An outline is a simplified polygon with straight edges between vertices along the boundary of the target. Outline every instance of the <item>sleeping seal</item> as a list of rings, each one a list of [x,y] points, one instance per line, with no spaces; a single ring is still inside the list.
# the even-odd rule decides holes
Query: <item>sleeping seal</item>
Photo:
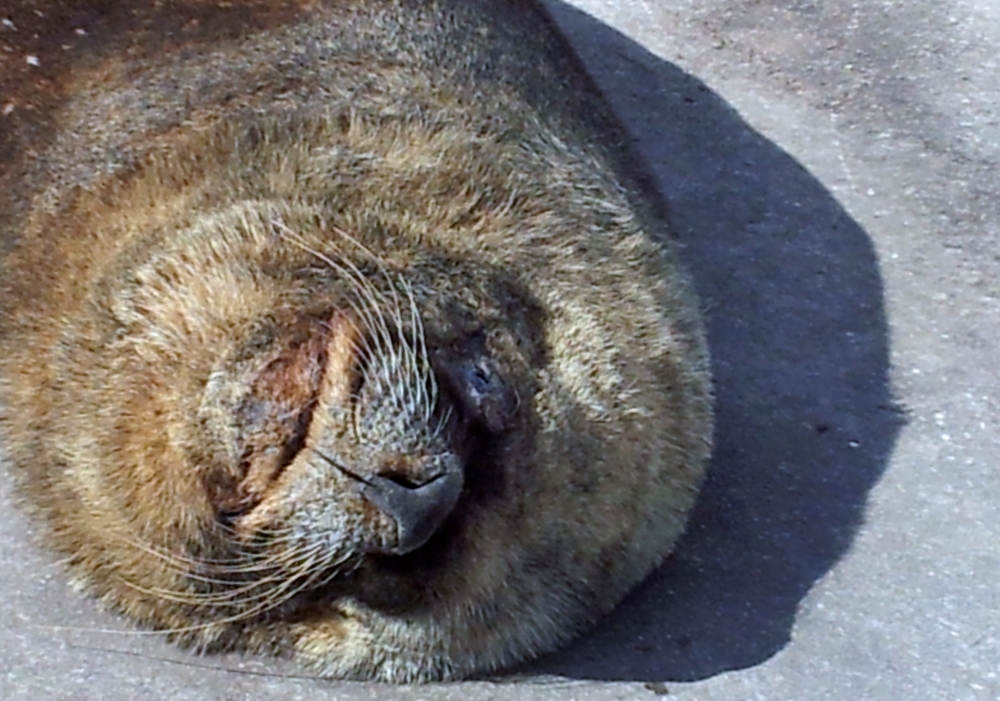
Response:
[[[401,682],[452,679],[499,669],[550,650],[602,615],[667,555],[682,531],[709,456],[712,427],[709,368],[698,305],[667,237],[655,197],[623,145],[623,133],[541,6],[527,0],[332,0],[309,2],[13,2],[0,60],[0,294],[0,377],[3,436],[22,498],[86,589],[129,618],[202,651],[238,649],[294,656],[327,677]]]

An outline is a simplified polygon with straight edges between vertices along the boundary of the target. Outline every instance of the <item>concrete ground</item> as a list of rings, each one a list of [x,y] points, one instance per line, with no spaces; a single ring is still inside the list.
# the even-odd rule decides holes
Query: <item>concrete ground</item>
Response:
[[[70,589],[59,564],[30,544],[30,529],[0,484],[0,699],[582,699],[908,699],[1000,699],[1000,473],[997,469],[1000,342],[1000,4],[989,0],[645,0],[574,0],[582,12],[553,0],[552,9],[620,114],[662,186],[708,311],[718,395],[718,443],[711,477],[688,534],[675,557],[588,637],[512,677],[475,683],[399,688],[297,678],[298,669],[271,660],[193,657],[150,635],[124,634],[128,627]]]

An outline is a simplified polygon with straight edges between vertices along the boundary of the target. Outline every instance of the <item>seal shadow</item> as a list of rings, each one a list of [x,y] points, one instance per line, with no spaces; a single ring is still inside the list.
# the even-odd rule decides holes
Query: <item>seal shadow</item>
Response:
[[[798,607],[813,585],[845,554],[863,518],[867,494],[883,473],[903,421],[889,388],[889,341],[878,262],[868,235],[801,164],[742,120],[736,111],[702,82],[591,17],[556,0],[549,1],[549,10],[610,102],[663,195],[706,312],[716,391],[716,445],[710,472],[688,530],[673,556],[588,636],[520,671],[592,680],[691,681],[762,663],[788,644]]]

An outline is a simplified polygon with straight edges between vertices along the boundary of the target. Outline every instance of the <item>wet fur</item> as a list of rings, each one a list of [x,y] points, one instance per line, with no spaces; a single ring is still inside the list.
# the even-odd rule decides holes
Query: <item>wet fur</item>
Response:
[[[445,679],[498,669],[551,649],[606,611],[667,555],[683,529],[708,457],[711,433],[708,365],[697,305],[667,243],[657,206],[602,101],[538,6],[518,1],[250,3],[235,9],[189,0],[164,11],[137,1],[122,12],[95,2],[83,12],[53,3],[42,17],[14,1],[14,54],[35,51],[41,63],[39,74],[0,64],[0,81],[13,106],[0,120],[0,364],[4,438],[20,491],[83,587],[134,619],[203,650],[238,648],[296,655],[326,676],[397,681]],[[338,449],[357,456],[402,451],[414,441],[443,458],[467,451],[463,492],[451,516],[425,546],[405,555],[364,555],[392,540],[392,525],[319,452],[339,439]],[[337,434],[336,406],[353,392],[337,370],[374,343],[384,322],[383,348],[403,352],[419,380],[399,404],[407,427],[424,411],[425,434],[393,427],[356,444]],[[485,428],[461,445],[443,444],[431,413],[452,369],[469,357],[486,357],[515,397],[479,419]],[[75,21],[89,30],[67,50],[60,43]]]

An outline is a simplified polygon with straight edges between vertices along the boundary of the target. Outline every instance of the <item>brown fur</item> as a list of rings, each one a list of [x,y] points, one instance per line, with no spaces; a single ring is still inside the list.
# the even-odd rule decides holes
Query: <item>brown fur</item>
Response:
[[[656,207],[622,146],[620,130],[540,8],[526,0],[312,2],[40,3],[15,0],[7,13],[17,28],[0,35],[0,109],[0,363],[4,438],[20,490],[87,589],[129,616],[203,649],[267,650],[299,657],[327,676],[398,681],[453,678],[499,668],[551,649],[606,611],[665,557],[680,534],[708,458],[711,430],[708,366],[697,306],[664,238]],[[431,536],[409,533],[369,489],[381,475],[410,487],[440,473],[453,476]]]

